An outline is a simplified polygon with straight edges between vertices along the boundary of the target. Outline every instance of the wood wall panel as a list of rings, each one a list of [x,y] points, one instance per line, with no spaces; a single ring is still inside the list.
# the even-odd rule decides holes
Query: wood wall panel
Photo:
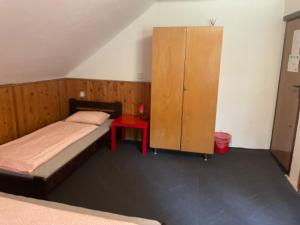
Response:
[[[110,102],[113,101],[121,101],[123,104],[123,112],[127,114],[138,114],[138,104],[145,103],[148,113],[150,108],[150,83],[134,82],[113,81],[74,79],[62,79],[58,80],[54,80],[12,85],[0,86],[0,144],[7,142],[27,134],[49,124],[66,118],[69,113],[69,106],[68,102],[69,98],[73,98],[86,100]],[[86,95],[84,98],[80,98],[79,91],[85,91]],[[133,136],[130,131],[128,136]]]
[[[0,144],[2,144],[9,141],[14,139],[18,137],[17,130],[17,126],[15,118],[14,100],[13,95],[13,91],[12,87],[0,87]]]
[[[88,88],[88,81],[90,80],[78,79],[66,79],[65,82],[65,88],[67,97],[70,98],[80,99],[87,100]],[[81,90],[86,92],[86,96],[84,98],[80,98],[79,94]]]
[[[69,97],[67,95],[66,84],[66,80],[62,79],[64,80],[58,80],[58,89],[60,98],[59,99],[60,113],[60,117],[63,119],[68,117],[69,113],[69,103],[68,105]]]
[[[151,87],[150,83],[144,82],[136,82],[118,81],[96,80],[74,79],[66,79],[66,86],[67,94],[68,98],[85,99],[85,100],[109,102],[118,101],[122,102],[123,106],[123,113],[125,114],[138,115],[138,105],[141,103],[145,103],[147,113],[149,114],[150,104],[150,97]],[[79,92],[84,90],[86,94],[85,98],[79,98]]]
[[[122,102],[123,108],[123,114],[138,115],[138,105],[144,102],[145,106],[146,115],[149,116],[150,112],[151,84],[147,82],[135,82],[119,81],[97,80],[75,79],[66,79],[66,85],[67,97],[70,98],[82,99],[92,101],[98,101],[109,102],[118,101]],[[141,139],[141,133],[135,129],[126,129],[126,138],[131,139]],[[85,98],[79,98],[79,92],[84,90],[86,94]]]
[[[62,119],[60,111],[59,80],[54,80],[50,81],[31,83],[19,85],[14,86],[16,110],[17,114],[17,118],[19,131],[19,135],[22,136],[56,121]]]

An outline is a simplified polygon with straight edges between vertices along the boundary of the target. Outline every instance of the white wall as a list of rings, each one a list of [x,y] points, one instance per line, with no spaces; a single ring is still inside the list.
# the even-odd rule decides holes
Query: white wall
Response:
[[[16,0],[0,0],[0,7],[0,84],[27,82],[62,77],[94,53],[141,14],[154,3],[154,0],[68,0],[61,1],[45,0],[41,1],[31,0],[22,1]]]
[[[239,147],[269,149],[277,89],[281,60],[284,32],[284,24],[282,20],[285,3],[281,0],[207,0],[205,1],[159,1],[94,55],[70,73],[68,77],[137,81],[140,80],[151,81],[151,32],[153,26],[189,26],[208,25],[209,18],[214,17],[218,18],[217,25],[225,26],[224,41],[217,118],[217,130],[225,130],[233,135],[233,146]]]
[[[300,0],[285,0],[285,15],[288,15],[295,12],[300,11]]]

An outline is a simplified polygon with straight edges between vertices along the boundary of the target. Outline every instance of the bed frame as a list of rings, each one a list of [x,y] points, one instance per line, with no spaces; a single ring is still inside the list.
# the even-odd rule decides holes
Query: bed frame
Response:
[[[28,197],[32,197],[42,199],[46,199],[50,191],[51,191],[64,180],[94,153],[97,151],[96,145],[108,143],[110,136],[110,132],[108,132],[102,136],[102,137],[92,144],[73,159],[69,161],[62,167],[46,179],[42,177],[28,177],[23,175],[13,174],[0,173],[0,191],[5,192],[12,194],[21,195]],[[69,99],[69,107],[70,115],[78,111],[103,111],[110,114],[112,119],[114,119],[122,114],[122,104],[119,102],[108,103],[102,102],[80,101],[73,99]]]

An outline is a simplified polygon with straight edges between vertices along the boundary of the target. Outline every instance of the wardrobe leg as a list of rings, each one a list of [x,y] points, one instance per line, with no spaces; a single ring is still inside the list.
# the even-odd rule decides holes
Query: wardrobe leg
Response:
[[[153,149],[153,154],[156,155],[158,155],[158,152],[156,148]]]
[[[210,158],[211,160],[212,156],[207,154],[203,154],[202,156],[204,161],[207,162]]]

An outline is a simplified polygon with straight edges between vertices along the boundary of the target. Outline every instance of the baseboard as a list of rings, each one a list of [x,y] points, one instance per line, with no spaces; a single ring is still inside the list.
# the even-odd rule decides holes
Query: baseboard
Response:
[[[251,151],[270,151],[270,149],[257,149],[251,148],[237,147],[230,147],[231,150],[239,150],[246,151],[250,150]]]

